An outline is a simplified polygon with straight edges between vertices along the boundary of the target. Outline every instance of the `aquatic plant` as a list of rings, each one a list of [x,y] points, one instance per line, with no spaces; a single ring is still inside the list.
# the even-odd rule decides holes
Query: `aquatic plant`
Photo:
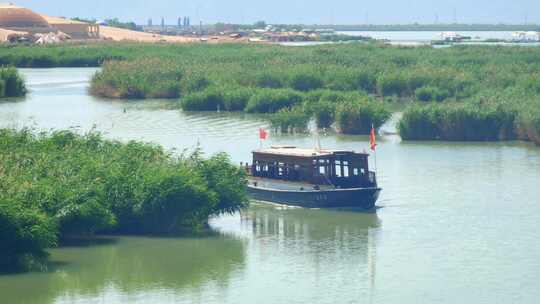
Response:
[[[454,103],[450,104],[412,105],[405,112],[399,124],[399,132],[403,139],[412,140],[433,140],[437,139],[457,141],[469,141],[498,140],[511,139],[515,138],[514,127],[517,115],[516,111],[505,107],[499,104],[469,103]]]
[[[439,88],[428,86],[424,86],[426,87],[421,87],[416,89],[415,92],[415,96],[417,100],[425,102],[433,101],[437,101],[439,102],[443,101],[447,98],[448,98],[450,94],[448,91],[439,89]]]
[[[319,76],[317,72],[312,70],[298,70],[293,72],[294,73],[290,76],[289,83],[290,87],[296,90],[301,91],[309,91],[318,89],[322,88],[324,84],[321,76]]]
[[[14,271],[28,266],[36,259],[40,260],[46,256],[45,248],[52,247],[57,244],[57,229],[56,224],[53,218],[49,217],[44,213],[30,208],[26,208],[20,201],[3,196],[0,199],[0,272],[9,271]]]
[[[347,134],[369,134],[373,125],[377,129],[387,120],[391,117],[391,112],[386,108],[384,104],[369,97],[364,97],[364,98],[341,103],[337,106],[336,113],[336,121],[340,132]]]
[[[9,97],[15,97],[24,96],[26,93],[26,89],[23,78],[19,74],[16,68],[10,67],[0,67],[0,98]]]
[[[112,98],[181,98],[218,87],[221,101],[211,101],[213,95],[197,94],[198,100],[192,108],[211,111],[217,110],[271,113],[305,103],[319,102],[321,91],[330,91],[334,94],[359,92],[372,95],[384,101],[400,102],[418,100],[427,103],[434,101],[445,103],[472,103],[487,92],[498,93],[514,88],[514,95],[519,96],[521,91],[531,96],[520,98],[505,95],[504,100],[490,101],[515,110],[518,114],[515,131],[521,139],[534,140],[536,131],[534,113],[538,103],[529,101],[539,97],[540,52],[535,48],[488,46],[458,46],[440,49],[428,47],[398,47],[369,43],[323,45],[295,48],[273,45],[228,44],[218,45],[191,44],[187,45],[120,43],[100,43],[96,44],[74,44],[39,47],[29,46],[0,46],[0,63],[23,67],[76,66],[97,66],[107,62],[92,82],[91,93]],[[284,91],[267,91],[272,89],[287,90],[300,98],[270,102],[272,94]],[[332,112],[317,111],[321,123],[326,126],[331,119]],[[483,125],[481,129],[491,127],[489,119],[473,119]],[[458,130],[461,126],[449,124],[447,128],[456,128],[455,134],[463,133]],[[480,110],[492,111],[483,106]]]
[[[165,61],[161,59],[142,58],[133,61],[107,62],[102,66],[102,71],[96,73],[91,82],[90,92],[94,95],[105,97],[116,98],[140,99],[147,98],[176,98],[180,96],[180,90],[181,86],[180,81],[183,75],[182,68],[173,61]]]
[[[182,98],[180,102],[180,107],[185,110],[190,111],[214,111],[218,110],[233,111],[243,111],[256,90],[248,87],[225,87],[211,86],[200,92],[191,93]]]
[[[333,102],[323,98],[321,98],[318,102],[308,103],[306,106],[306,110],[313,114],[316,124],[318,128],[330,128],[335,120],[335,115],[337,104],[336,102]]]
[[[311,115],[305,111],[300,107],[296,107],[291,109],[287,108],[282,109],[274,114],[269,116],[269,119],[272,127],[275,131],[280,132],[287,133],[304,132],[307,130]]]
[[[189,94],[185,96],[181,99],[181,106],[184,110],[195,111],[216,111],[223,107],[224,102],[223,97],[222,91],[217,87],[211,87],[200,92],[196,92]]]
[[[281,75],[277,75],[276,73],[264,72],[262,72],[255,75],[255,82],[256,86],[263,88],[282,88],[284,85],[285,81]]]
[[[221,154],[205,159],[198,151],[188,155],[175,156],[154,145],[133,141],[126,143],[106,140],[93,131],[82,136],[66,130],[35,134],[32,130],[19,130],[1,129],[0,136],[0,237],[2,265],[23,259],[28,256],[41,257],[44,249],[55,245],[59,239],[75,236],[84,236],[102,232],[123,233],[173,233],[185,230],[199,229],[204,226],[209,216],[225,212],[234,212],[246,206],[245,172],[231,163],[225,155]]]
[[[249,113],[274,113],[282,109],[286,108],[290,108],[302,102],[303,98],[301,94],[293,90],[289,89],[260,89],[255,91],[253,95],[250,99],[245,108],[245,111]]]

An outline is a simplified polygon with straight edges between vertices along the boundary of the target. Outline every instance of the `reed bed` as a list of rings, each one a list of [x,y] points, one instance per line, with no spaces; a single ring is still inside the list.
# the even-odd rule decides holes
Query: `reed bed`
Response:
[[[13,97],[18,97],[26,95],[26,89],[24,81],[18,72],[16,68],[10,67],[0,67],[0,98]]]
[[[106,140],[96,133],[78,135],[69,131],[59,131],[37,134],[31,130],[17,130],[3,129],[0,133],[0,223],[0,271],[10,267],[24,265],[27,261],[45,256],[44,248],[55,247],[60,240],[71,237],[89,236],[98,233],[174,233],[202,229],[210,215],[238,211],[247,205],[244,171],[231,163],[226,155],[220,154],[204,159],[199,151],[175,157],[158,146],[133,141],[126,143]]]
[[[369,95],[380,100],[398,100],[412,104],[403,117],[415,116],[415,124],[404,121],[401,128],[404,139],[421,138],[422,130],[415,130],[417,125],[429,125],[432,112],[461,113],[475,122],[462,126],[468,119],[449,118],[442,129],[456,128],[455,133],[447,132],[431,136],[439,139],[452,138],[467,140],[479,139],[484,140],[509,139],[511,135],[497,136],[481,130],[477,136],[466,135],[458,129],[481,124],[480,130],[493,127],[491,119],[473,116],[475,101],[487,92],[501,94],[506,91],[522,92],[529,96],[526,100],[535,100],[540,93],[540,48],[531,47],[485,46],[459,46],[441,49],[426,47],[399,47],[368,43],[324,45],[297,48],[280,46],[231,44],[223,45],[155,45],[120,43],[103,43],[94,45],[68,45],[43,47],[0,47],[0,63],[21,66],[73,66],[100,65],[105,62],[104,68],[92,81],[92,94],[114,98],[180,98],[180,106],[186,110],[218,110],[269,113],[283,111],[280,115],[295,115],[293,108],[300,107],[327,128],[330,123],[343,133],[355,129],[364,130],[363,126],[341,128],[336,122],[338,103],[326,100],[313,100],[313,92],[328,91],[338,93]],[[507,96],[491,100],[510,112],[517,111],[513,132],[516,137],[536,141],[536,103]],[[495,106],[477,108],[489,116]],[[418,108],[427,107],[424,115],[420,115]],[[355,103],[364,104],[359,97]],[[304,106],[309,98],[311,106]]]
[[[406,140],[441,140],[464,141],[488,141],[521,139],[531,141],[540,144],[540,96],[521,88],[509,88],[501,92],[483,92],[463,102],[434,103],[424,104],[413,104],[406,109],[398,127],[401,135]]]

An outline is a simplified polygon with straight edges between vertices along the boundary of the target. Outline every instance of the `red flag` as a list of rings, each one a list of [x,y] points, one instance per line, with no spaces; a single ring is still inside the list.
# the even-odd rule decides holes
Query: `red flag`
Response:
[[[370,144],[371,150],[375,151],[377,146],[376,142],[376,138],[374,126],[372,124],[372,127],[370,135]]]
[[[259,131],[259,137],[262,141],[263,140],[267,139],[267,136],[268,134],[264,128],[260,128]]]

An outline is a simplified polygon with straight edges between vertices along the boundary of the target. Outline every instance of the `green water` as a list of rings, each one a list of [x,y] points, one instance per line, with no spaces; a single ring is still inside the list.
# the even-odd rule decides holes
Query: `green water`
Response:
[[[285,208],[255,203],[247,212],[211,219],[211,233],[200,237],[159,238],[139,237],[102,237],[90,243],[80,242],[52,250],[47,271],[12,275],[0,275],[0,303],[465,303],[537,303],[540,296],[540,231],[540,148],[526,143],[470,143],[404,142],[394,135],[381,137],[377,159],[382,191],[377,214],[365,214],[352,212]],[[225,151],[236,161],[248,161],[251,150],[258,147],[257,129],[266,124],[257,117],[226,113],[190,114],[170,109],[170,103],[160,101],[130,102],[100,100],[87,96],[86,89],[92,69],[53,69],[49,70],[24,70],[31,92],[25,100],[0,102],[0,126],[31,126],[41,129],[72,127],[81,131],[97,128],[111,138],[147,140],[180,150],[195,147],[198,142],[206,153]],[[368,149],[367,137],[328,135],[322,137],[322,146],[358,150]],[[272,135],[267,145],[284,143],[307,147],[315,145],[313,139],[306,135],[282,136]],[[395,128],[390,124],[383,129],[390,132]]]

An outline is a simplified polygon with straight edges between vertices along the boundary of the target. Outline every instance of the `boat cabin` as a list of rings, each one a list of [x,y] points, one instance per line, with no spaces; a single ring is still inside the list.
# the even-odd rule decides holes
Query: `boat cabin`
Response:
[[[253,151],[253,161],[250,174],[255,177],[291,181],[304,182],[315,185],[330,185],[339,188],[376,187],[375,173],[369,171],[368,160],[369,155],[364,153],[357,153],[353,151],[330,150],[303,149],[290,146],[279,146]]]

